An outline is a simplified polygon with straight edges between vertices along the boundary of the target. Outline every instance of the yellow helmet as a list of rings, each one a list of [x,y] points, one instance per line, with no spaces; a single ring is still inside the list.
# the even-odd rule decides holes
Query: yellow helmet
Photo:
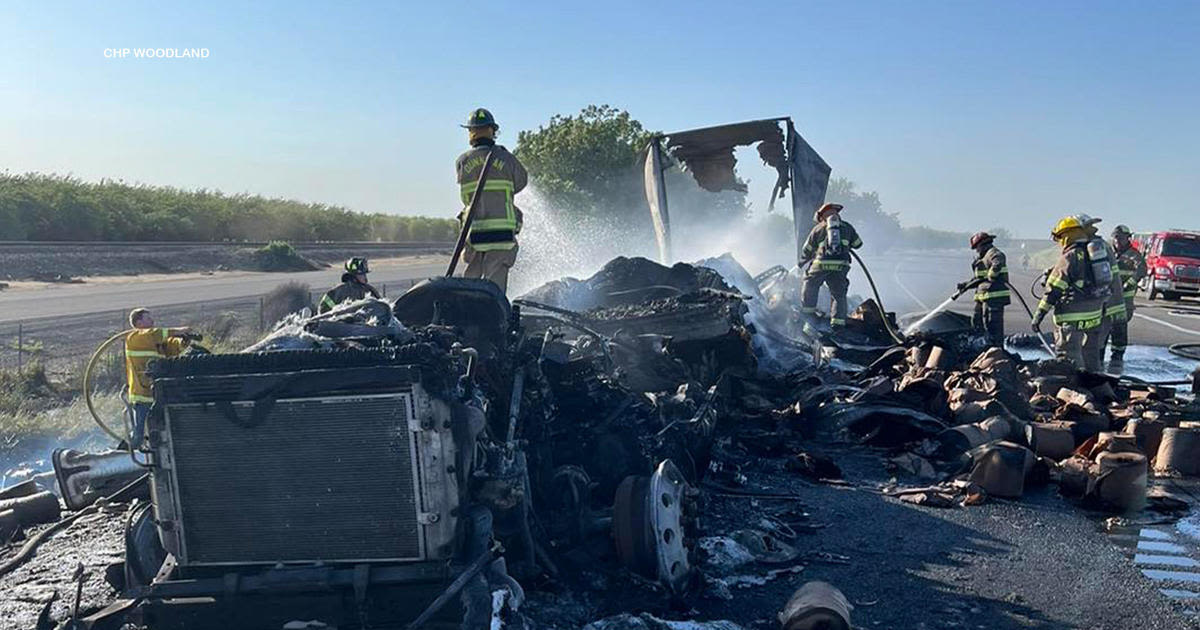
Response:
[[[1071,215],[1073,216],[1067,216],[1061,219],[1052,230],[1051,234],[1052,238],[1057,239],[1067,231],[1073,229],[1082,229],[1084,225],[1077,216]]]

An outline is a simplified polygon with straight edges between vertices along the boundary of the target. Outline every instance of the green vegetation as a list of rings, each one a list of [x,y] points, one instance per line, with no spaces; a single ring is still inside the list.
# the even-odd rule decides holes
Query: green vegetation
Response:
[[[630,208],[643,206],[639,167],[651,134],[627,112],[605,105],[590,105],[575,116],[556,115],[535,131],[520,131],[515,153],[526,167],[547,202],[556,207],[585,214],[593,214],[608,208]]]
[[[31,362],[20,370],[8,369],[0,371],[0,415],[13,415],[63,401],[64,395],[51,383],[45,370],[40,362]]]
[[[300,311],[305,308],[312,308],[312,288],[307,284],[291,281],[279,285],[264,296],[262,307],[262,318],[264,326],[268,330],[273,329],[275,324],[288,315]]]
[[[255,250],[253,256],[256,264],[261,271],[305,271],[318,269],[320,266],[306,259],[296,252],[290,243],[283,241],[270,241],[267,245]]]
[[[0,174],[0,240],[69,241],[263,241],[275,239],[293,241],[452,241],[458,233],[456,220],[360,213],[343,207],[243,194],[229,195],[216,191],[202,190],[189,191],[170,187],[132,185],[107,179],[95,184],[67,176],[36,174]]]

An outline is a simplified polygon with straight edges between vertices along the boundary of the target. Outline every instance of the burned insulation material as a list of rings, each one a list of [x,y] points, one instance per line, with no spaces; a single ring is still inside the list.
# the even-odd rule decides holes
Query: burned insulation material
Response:
[[[748,191],[745,184],[736,177],[736,159],[733,154],[734,148],[757,143],[758,152],[764,163],[776,169],[779,174],[779,182],[788,182],[788,169],[784,146],[784,135],[778,120],[761,120],[668,134],[668,149],[673,156],[683,162],[700,186],[711,193],[725,190]]]

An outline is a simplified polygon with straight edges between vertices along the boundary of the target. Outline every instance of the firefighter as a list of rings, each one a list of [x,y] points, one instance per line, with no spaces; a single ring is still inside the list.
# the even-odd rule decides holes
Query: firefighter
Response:
[[[1117,272],[1121,279],[1125,313],[1125,320],[1119,323],[1114,322],[1110,336],[1112,346],[1108,370],[1113,373],[1120,374],[1124,367],[1123,359],[1128,340],[1128,324],[1134,313],[1134,302],[1139,282],[1147,275],[1147,267],[1144,256],[1132,245],[1132,231],[1125,225],[1118,225],[1112,232],[1112,247],[1116,255]]]
[[[970,238],[969,244],[976,253],[976,258],[972,263],[973,279],[956,285],[959,295],[971,288],[975,288],[973,327],[986,334],[990,345],[1003,347],[1004,333],[1004,308],[1011,303],[1011,292],[1008,286],[1008,272],[1005,254],[994,244],[995,236],[984,232],[978,232]]]
[[[318,306],[318,313],[326,313],[342,302],[361,300],[369,296],[379,299],[381,294],[368,282],[369,265],[366,258],[355,257],[346,261],[340,284],[332,288],[324,294]]]
[[[457,180],[464,209],[458,218],[461,224],[477,187],[479,175],[488,154],[493,153],[493,162],[483,186],[468,235],[462,259],[466,266],[464,276],[470,278],[486,278],[496,284],[502,291],[506,291],[509,271],[515,262],[518,251],[517,236],[521,230],[523,218],[520,210],[514,205],[513,196],[525,188],[528,178],[526,169],[514,155],[495,141],[499,127],[491,113],[487,109],[480,108],[472,111],[464,128],[468,129],[470,149],[458,157],[456,164]]]
[[[802,249],[802,258],[811,262],[803,282],[801,314],[814,315],[821,285],[825,284],[829,289],[832,305],[830,315],[830,324],[834,329],[845,326],[847,313],[848,275],[851,261],[850,250],[860,248],[863,244],[853,226],[841,220],[840,215],[843,206],[835,203],[825,203],[814,213],[814,225]]]
[[[1099,341],[1094,346],[1094,350],[1097,354],[1092,363],[1097,366],[1096,371],[1103,370],[1105,347],[1112,330],[1118,325],[1127,326],[1127,316],[1123,294],[1123,283],[1118,272],[1118,261],[1114,250],[1099,234],[1096,225],[1103,220],[1086,214],[1079,214],[1075,217],[1083,224],[1089,238],[1089,252],[1103,252],[1100,256],[1107,262],[1111,271],[1111,278],[1109,294],[1105,301],[1104,312],[1100,327],[1096,332]]]
[[[1105,303],[1111,292],[1111,269],[1103,251],[1094,251],[1094,244],[1089,242],[1087,229],[1077,216],[1068,216],[1060,220],[1051,233],[1052,238],[1062,247],[1061,255],[1047,275],[1044,294],[1036,309],[1031,328],[1039,335],[1041,322],[1049,311],[1053,310],[1056,355],[1071,361],[1080,369],[1099,371],[1099,353],[1096,349],[1102,342],[1098,335],[1104,315]]]
[[[144,430],[147,416],[153,401],[151,381],[145,370],[152,359],[176,356],[181,353],[190,340],[200,338],[187,327],[168,328],[156,327],[150,312],[144,308],[135,308],[129,313],[128,322],[133,330],[125,337],[125,364],[128,390],[127,411],[132,429],[129,441],[133,448],[139,448],[144,438]]]

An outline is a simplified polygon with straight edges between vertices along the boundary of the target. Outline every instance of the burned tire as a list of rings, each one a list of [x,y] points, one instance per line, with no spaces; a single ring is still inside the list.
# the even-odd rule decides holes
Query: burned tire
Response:
[[[622,564],[631,570],[645,577],[655,579],[657,575],[654,542],[649,526],[648,501],[650,478],[643,476],[629,476],[624,479],[618,487],[614,501],[613,524],[613,536],[618,556]]]
[[[125,588],[149,585],[165,562],[166,554],[159,539],[150,504],[146,504],[133,515],[125,532]]]

